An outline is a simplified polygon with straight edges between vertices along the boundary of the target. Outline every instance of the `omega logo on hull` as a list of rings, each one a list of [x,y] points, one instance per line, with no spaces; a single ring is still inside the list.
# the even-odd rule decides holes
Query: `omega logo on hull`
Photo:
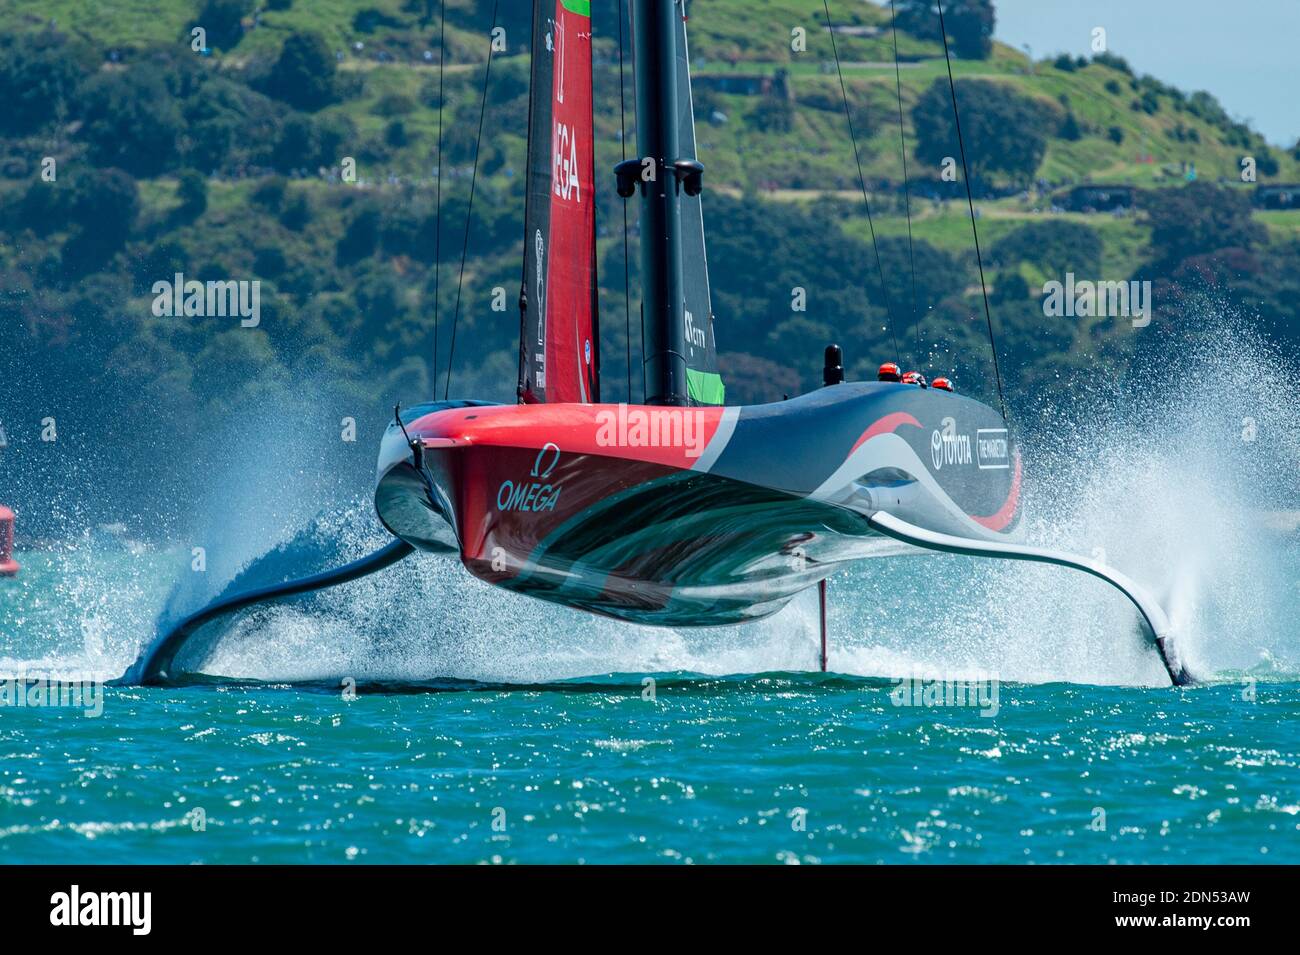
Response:
[[[558,464],[561,456],[561,449],[552,442],[546,442],[538,454],[529,476],[537,480],[514,482],[506,479],[499,487],[496,501],[497,509],[502,512],[518,511],[531,512],[553,511],[556,506],[563,487],[545,483]]]

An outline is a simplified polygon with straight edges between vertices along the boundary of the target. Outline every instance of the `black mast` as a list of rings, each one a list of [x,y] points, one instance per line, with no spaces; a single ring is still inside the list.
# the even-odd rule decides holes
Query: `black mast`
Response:
[[[634,41],[638,148],[640,157],[653,159],[653,181],[646,182],[639,167],[635,171],[641,180],[641,252],[643,305],[646,333],[645,356],[648,404],[689,405],[684,339],[684,299],[680,207],[676,197],[688,169],[697,165],[693,157],[680,158],[677,113],[679,92],[676,72],[678,3],[673,0],[631,0]]]

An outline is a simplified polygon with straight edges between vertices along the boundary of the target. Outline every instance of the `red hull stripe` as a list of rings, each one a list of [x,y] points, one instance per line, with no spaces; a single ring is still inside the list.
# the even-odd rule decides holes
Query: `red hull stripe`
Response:
[[[573,453],[613,457],[685,469],[692,469],[717,434],[724,409],[719,407],[677,407],[567,403],[555,404],[511,405],[450,409],[426,415],[408,426],[409,432],[427,447],[448,447],[463,445],[535,449],[554,448],[565,454]]]
[[[989,530],[996,531],[1002,531],[1011,523],[1017,512],[1022,481],[1022,464],[1020,456],[1017,452],[1011,489],[1007,499],[999,510],[991,516],[983,517],[972,515],[972,519]]]
[[[868,441],[881,434],[892,433],[903,425],[922,427],[919,421],[911,415],[904,412],[897,412],[883,416],[869,427],[852,447],[846,459]]]

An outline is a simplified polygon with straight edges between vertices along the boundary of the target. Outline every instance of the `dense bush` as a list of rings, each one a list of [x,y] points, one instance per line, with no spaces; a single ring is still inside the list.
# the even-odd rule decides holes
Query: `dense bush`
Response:
[[[1006,84],[980,80],[960,80],[955,84],[972,178],[979,180],[983,173],[1004,173],[1017,182],[1032,179],[1046,152],[1047,138],[1044,130],[1056,126],[1053,108],[1017,92]],[[912,113],[917,138],[916,153],[919,158],[937,168],[945,158],[959,155],[949,82],[942,79],[934,82],[917,101]]]
[[[995,28],[995,12],[992,0],[947,0],[943,8],[944,20],[954,55],[974,59],[986,59],[992,53],[992,38]],[[899,28],[923,39],[939,40],[939,7],[933,0],[898,0],[896,7],[896,22]]]
[[[1190,256],[1232,248],[1249,249],[1266,240],[1268,234],[1252,217],[1252,208],[1247,193],[1198,181],[1180,187],[1154,190],[1144,195],[1142,205],[1147,213],[1152,230],[1151,247],[1154,262],[1165,268],[1171,268]]]
[[[0,135],[25,135],[61,119],[65,121],[76,112],[75,105],[79,88],[97,67],[94,55],[88,47],[51,30],[41,33],[0,36]]]
[[[183,221],[189,221],[199,217],[206,211],[208,202],[207,179],[193,170],[187,169],[181,172],[178,178],[177,192],[178,206],[175,213]]]
[[[63,266],[70,276],[77,277],[103,267],[113,255],[121,249],[134,228],[140,209],[138,185],[129,174],[118,169],[95,169],[74,180],[69,202],[69,221],[75,228],[62,250]]]
[[[1071,270],[1081,277],[1094,277],[1099,274],[1104,246],[1100,234],[1090,226],[1072,221],[1046,220],[1024,224],[994,244],[990,249],[989,261],[996,266],[1009,269],[1021,262],[1033,264],[1047,275],[1060,275]]]
[[[251,13],[253,6],[253,0],[204,0],[192,25],[203,29],[206,33],[207,46],[211,49],[230,50],[238,44],[244,35],[243,19]]]
[[[79,136],[88,144],[93,162],[99,166],[116,166],[138,176],[156,175],[170,168],[179,155],[184,122],[178,102],[169,89],[163,74],[153,69],[149,63],[137,63],[120,72],[100,73],[86,84],[80,106],[83,123]]]
[[[323,37],[312,33],[303,34],[295,33],[286,40],[279,56],[267,79],[267,93],[300,110],[315,111],[329,104],[336,97],[335,78],[336,66],[335,59]]]
[[[336,168],[345,154],[345,145],[356,141],[355,129],[348,117],[339,115],[319,117],[301,113],[293,113],[284,122],[270,157],[272,165],[281,172],[315,172],[318,168]]]

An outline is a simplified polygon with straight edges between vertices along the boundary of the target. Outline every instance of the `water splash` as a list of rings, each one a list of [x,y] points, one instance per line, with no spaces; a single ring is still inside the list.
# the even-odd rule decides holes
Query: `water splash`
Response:
[[[1262,515],[1300,510],[1300,437],[1294,427],[1293,371],[1281,357],[1231,323],[1223,321],[1171,364],[1140,368],[1124,382],[1099,378],[1087,393],[1044,396],[1024,442],[1028,466],[1027,533],[1031,542],[1099,557],[1160,594],[1195,673],[1276,677],[1300,673],[1297,637],[1287,624],[1300,611],[1300,535],[1263,526]],[[441,677],[488,682],[532,683],[602,673],[692,672],[715,674],[813,669],[817,658],[816,604],[810,593],[770,619],[745,626],[676,631],[627,625],[490,588],[446,558],[416,556],[375,576],[209,627],[178,661],[200,672],[267,681],[420,681]],[[305,447],[291,414],[238,430],[227,444],[227,471],[216,470],[205,509],[206,573],[191,573],[189,546],[142,555],[134,561],[102,560],[103,544],[86,541],[55,561],[43,587],[0,588],[0,672],[37,660],[49,665],[125,669],[162,621],[189,613],[219,593],[336,566],[386,543],[365,495],[350,495],[319,466],[338,450]],[[831,581],[831,669],[862,676],[998,677],[1007,681],[1166,685],[1165,674],[1126,600],[1088,576],[1056,567],[933,555],[867,563]],[[32,628],[59,619],[43,646]],[[1233,340],[1233,362],[1224,366],[1219,342]]]

